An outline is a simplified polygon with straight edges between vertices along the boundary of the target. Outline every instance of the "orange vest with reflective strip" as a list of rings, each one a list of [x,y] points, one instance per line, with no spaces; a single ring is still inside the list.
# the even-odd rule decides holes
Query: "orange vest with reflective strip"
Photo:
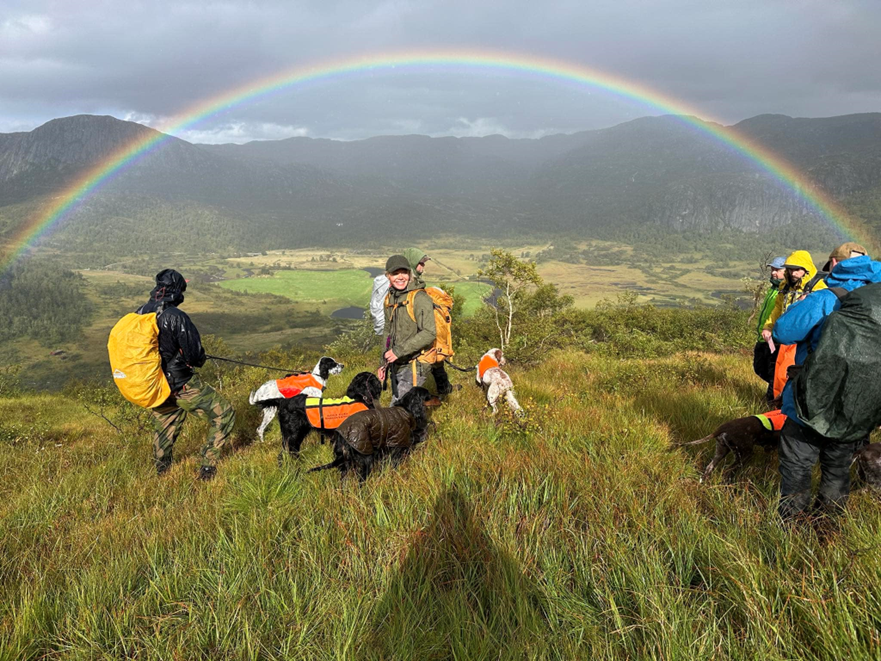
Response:
[[[779,410],[776,410],[753,416],[758,418],[765,428],[769,431],[780,431],[788,418],[788,417]]]
[[[500,367],[499,363],[493,356],[489,355],[485,355],[478,364],[478,378],[482,381],[485,373],[490,369]]]
[[[305,374],[295,374],[276,381],[277,387],[284,398],[291,398],[297,396],[307,387],[316,387],[319,391],[323,391],[324,385],[311,373]]]
[[[347,397],[337,399],[307,398],[305,408],[308,420],[312,427],[320,429],[336,429],[349,417],[357,412],[369,410],[367,405]]]

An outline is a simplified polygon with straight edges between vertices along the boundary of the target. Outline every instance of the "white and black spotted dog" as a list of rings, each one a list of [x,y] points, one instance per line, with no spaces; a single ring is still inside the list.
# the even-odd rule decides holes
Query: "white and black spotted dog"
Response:
[[[476,383],[485,389],[487,404],[492,410],[493,414],[497,413],[497,404],[500,398],[504,397],[510,409],[517,415],[523,415],[523,410],[515,397],[513,383],[510,377],[501,367],[507,363],[501,350],[497,348],[493,348],[486,352],[478,363],[476,370]]]
[[[311,373],[295,374],[286,376],[282,379],[267,381],[249,395],[249,403],[260,407],[263,411],[263,418],[257,430],[258,437],[262,443],[265,430],[275,417],[280,404],[287,400],[302,394],[308,397],[322,397],[328,378],[332,375],[338,375],[343,371],[344,365],[327,356],[320,359]]]

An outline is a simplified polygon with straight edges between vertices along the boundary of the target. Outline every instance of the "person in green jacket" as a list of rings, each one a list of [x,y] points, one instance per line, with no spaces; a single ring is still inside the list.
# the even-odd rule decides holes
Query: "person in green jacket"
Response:
[[[414,387],[422,386],[429,370],[429,366],[417,360],[421,352],[431,346],[436,336],[433,301],[424,290],[424,284],[420,278],[414,276],[408,259],[402,255],[393,255],[387,260],[386,273],[390,284],[387,304],[385,308],[385,324],[384,333],[386,340],[381,366],[377,373],[378,377],[384,381],[387,374],[391,382],[393,395],[392,404]],[[412,318],[407,306],[412,306]]]
[[[420,248],[408,248],[402,253],[407,259],[410,264],[411,270],[413,277],[416,282],[416,287],[426,287],[424,280],[424,274],[426,263],[432,259]],[[438,395],[442,397],[451,393],[462,386],[453,386],[450,381],[445,369],[445,363],[442,361],[431,365],[430,370],[434,380]]]
[[[772,352],[768,342],[763,337],[762,332],[770,315],[774,310],[777,297],[785,281],[785,258],[781,256],[775,258],[765,266],[770,267],[770,284],[759,311],[756,329],[757,335],[757,341],[754,348],[754,359],[753,363],[754,373],[769,384],[765,399],[769,401],[773,400],[773,382],[777,353],[776,349]]]

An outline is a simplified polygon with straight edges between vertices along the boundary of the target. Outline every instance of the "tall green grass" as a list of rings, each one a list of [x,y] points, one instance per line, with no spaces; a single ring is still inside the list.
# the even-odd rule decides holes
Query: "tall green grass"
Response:
[[[467,375],[451,374],[465,386],[435,413],[436,431],[399,469],[376,473],[361,487],[329,472],[307,475],[303,469],[329,460],[329,448],[307,440],[301,459],[277,463],[279,432],[273,425],[265,443],[246,444],[258,422],[246,403],[247,391],[269,376],[251,368],[223,372],[223,389],[239,413],[236,449],[222,462],[214,483],[196,483],[197,453],[205,428],[190,419],[175,451],[177,463],[162,479],[152,473],[149,435],[129,408],[104,411],[124,429],[121,435],[71,397],[38,394],[0,400],[0,658],[119,659],[544,659],[830,659],[879,657],[881,512],[869,493],[857,490],[838,529],[821,538],[809,527],[785,527],[776,519],[777,460],[761,453],[739,476],[700,485],[697,477],[713,448],[671,449],[671,442],[698,438],[732,417],[761,411],[762,384],[751,375],[748,356],[689,353],[646,361],[559,351],[531,370],[509,369],[528,414],[524,421],[484,414],[482,395]],[[355,370],[374,365],[364,360],[333,381],[329,394],[340,394]]]

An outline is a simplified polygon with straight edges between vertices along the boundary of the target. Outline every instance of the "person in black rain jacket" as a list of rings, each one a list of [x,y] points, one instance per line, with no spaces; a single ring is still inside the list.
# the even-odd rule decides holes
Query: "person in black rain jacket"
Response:
[[[173,446],[188,412],[208,419],[210,425],[206,444],[203,448],[199,479],[210,480],[216,473],[216,464],[234,427],[235,415],[229,403],[209,385],[202,383],[194,370],[205,363],[206,355],[197,329],[187,314],[177,308],[183,301],[187,283],[181,274],[171,269],[165,269],[156,275],[156,284],[151,293],[150,300],[137,310],[138,314],[157,313],[158,341],[163,371],[171,390],[171,395],[166,402],[152,409],[154,428],[154,460],[158,474],[166,472],[171,467]]]

